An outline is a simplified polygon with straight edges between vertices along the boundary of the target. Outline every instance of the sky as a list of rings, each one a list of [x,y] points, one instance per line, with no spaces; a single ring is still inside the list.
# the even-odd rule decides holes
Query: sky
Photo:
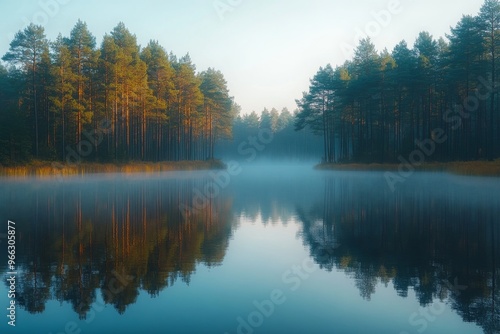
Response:
[[[485,0],[452,1],[448,0],[290,0],[143,0],[139,1],[95,0],[21,0],[13,1],[1,0],[0,5],[0,56],[5,55],[16,32],[23,29],[31,22],[44,26],[48,38],[54,41],[59,33],[67,37],[78,19],[84,20],[100,45],[103,36],[121,22],[136,36],[139,44],[145,47],[150,40],[157,40],[168,51],[180,57],[188,53],[200,73],[210,67],[221,71],[227,80],[230,94],[241,107],[244,114],[253,111],[260,113],[264,108],[296,109],[295,100],[301,98],[303,92],[308,90],[310,80],[321,66],[330,64],[334,67],[352,58],[352,52],[361,38],[370,37],[380,52],[386,47],[390,52],[402,39],[412,47],[420,31],[428,31],[436,38],[445,37],[464,15],[476,15]]]

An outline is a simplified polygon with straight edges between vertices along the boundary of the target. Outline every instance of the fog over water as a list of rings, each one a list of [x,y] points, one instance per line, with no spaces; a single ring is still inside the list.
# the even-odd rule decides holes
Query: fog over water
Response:
[[[258,164],[230,163],[226,171],[177,172],[156,174],[106,174],[64,179],[3,179],[0,191],[0,218],[16,221],[17,235],[19,330],[23,333],[35,332],[61,333],[70,319],[84,334],[107,329],[123,333],[136,333],[145,322],[152,333],[168,331],[176,333],[356,333],[360,332],[383,333],[494,333],[499,331],[499,294],[500,179],[465,177],[442,173],[416,173],[392,191],[383,172],[350,172],[316,171],[313,163],[292,164],[263,162]],[[8,270],[3,260],[0,268],[4,274]],[[3,283],[0,294],[7,293]]]

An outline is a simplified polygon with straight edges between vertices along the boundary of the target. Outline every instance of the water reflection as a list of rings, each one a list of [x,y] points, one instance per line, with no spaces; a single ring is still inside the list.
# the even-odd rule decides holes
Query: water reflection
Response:
[[[158,296],[161,291],[178,280],[188,283],[199,262],[211,267],[221,265],[231,232],[231,199],[221,197],[214,199],[203,209],[195,212],[186,219],[179,210],[180,204],[191,204],[194,197],[193,191],[208,182],[206,176],[185,179],[143,180],[133,181],[99,179],[83,183],[79,182],[28,184],[17,185],[1,199],[3,205],[2,216],[23,223],[18,225],[18,270],[21,274],[18,278],[18,304],[31,313],[42,313],[49,299],[70,303],[81,319],[85,319],[100,290],[104,303],[113,305],[120,314],[124,313],[128,306],[135,302],[140,290],[145,290],[152,296]]]
[[[464,183],[459,178],[436,174],[418,178],[396,193],[392,193],[381,179],[356,182],[350,177],[328,177],[325,182],[324,200],[309,207],[298,206],[297,211],[303,224],[303,240],[310,248],[311,256],[326,270],[341,270],[354,280],[361,296],[369,301],[379,283],[388,285],[391,281],[399,296],[407,297],[410,289],[414,290],[421,306],[428,306],[436,300],[446,301],[466,322],[475,322],[487,333],[498,333],[500,329],[499,293],[500,273],[499,221],[500,207],[498,184],[492,186],[487,179],[476,179],[477,183]]]
[[[402,299],[413,289],[422,307],[439,300],[446,302],[464,321],[477,323],[487,334],[500,331],[498,304],[500,300],[498,289],[500,272],[499,259],[500,207],[498,182],[485,179],[467,179],[437,174],[416,175],[394,193],[386,186],[382,173],[309,173],[306,177],[301,173],[263,175],[248,170],[199,209],[186,213],[181,208],[195,206],[197,191],[213,181],[207,173],[195,173],[145,178],[105,177],[59,182],[4,182],[0,191],[0,216],[23,223],[18,225],[18,304],[32,314],[43,313],[49,301],[68,302],[81,320],[91,317],[100,299],[123,315],[143,291],[155,298],[178,281],[189,284],[200,264],[210,268],[223,265],[232,235],[238,229],[242,216],[268,224],[298,220],[301,225],[300,238],[309,251],[311,258],[325,271],[342,271],[355,282],[361,296],[367,301],[373,297],[379,284],[392,285]],[[6,273],[5,262],[0,261],[0,269]],[[186,296],[191,302],[195,302],[196,296]]]

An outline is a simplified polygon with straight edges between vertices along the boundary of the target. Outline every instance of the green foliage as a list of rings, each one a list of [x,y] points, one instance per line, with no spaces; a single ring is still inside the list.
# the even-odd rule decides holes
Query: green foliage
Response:
[[[31,24],[26,28],[17,33],[10,45],[10,50],[1,58],[15,66],[19,66],[21,73],[22,80],[31,84],[25,88],[25,94],[30,98],[23,102],[25,111],[29,116],[30,121],[32,121],[34,128],[34,135],[33,152],[38,158],[39,152],[39,106],[40,102],[37,93],[39,87],[40,81],[38,70],[38,66],[42,64],[47,58],[48,46],[48,42],[45,36],[44,27]]]
[[[294,131],[294,116],[287,108],[283,108],[280,113],[274,108],[270,110],[264,109],[259,115],[255,111],[249,114],[243,116],[237,115],[234,121],[232,138],[222,141],[218,146],[216,153],[217,157],[221,157],[225,159],[244,160],[252,160],[262,159],[269,160],[308,161],[312,160],[317,161],[321,153],[321,139],[314,135],[309,129],[298,133]]]
[[[48,46],[47,40],[45,38],[44,27],[31,24],[22,31],[17,32],[13,40],[10,44],[10,50],[1,58],[5,61],[10,62],[16,65],[20,65],[24,71],[33,70],[40,61],[43,52]]]
[[[231,138],[232,121],[235,116],[234,113],[239,111],[233,109],[233,101],[229,94],[227,87],[227,83],[222,73],[219,71],[210,68],[206,71],[201,73],[201,83],[200,88],[204,97],[203,104],[203,108],[205,112],[205,118],[209,123],[205,125],[209,131],[213,128],[211,141],[221,138]],[[211,158],[213,158],[213,154],[211,154]]]
[[[0,165],[9,165],[19,161],[24,162],[28,161],[31,157],[31,142],[25,115],[19,110],[18,105],[20,98],[19,94],[20,84],[18,80],[22,77],[22,74],[14,68],[8,70],[0,64],[0,99],[2,106],[0,109]]]
[[[412,49],[402,40],[390,54],[386,49],[378,54],[373,43],[368,39],[361,40],[353,59],[333,70],[330,65],[320,69],[311,81],[310,88],[297,103],[300,109],[295,121],[297,131],[308,127],[324,137],[324,160],[329,163],[340,162],[397,162],[401,154],[405,157],[419,148],[418,142],[432,138],[434,129],[445,131],[447,140],[427,160],[470,160],[500,158],[500,108],[497,95],[498,59],[500,52],[500,2],[496,0],[486,0],[477,17],[464,16],[447,37],[448,41],[441,38],[437,40],[427,32],[420,32]]]
[[[137,38],[121,22],[105,37],[97,50],[96,40],[89,30],[86,23],[79,20],[71,31],[69,37],[58,36],[56,40],[50,43],[46,40],[43,27],[32,24],[16,34],[9,51],[2,59],[11,65],[11,70],[1,67],[2,90],[0,94],[5,102],[0,107],[1,127],[6,129],[1,135],[0,162],[18,162],[28,159],[31,154],[44,160],[78,161],[183,160],[204,159],[213,156],[213,147],[218,139],[231,137],[231,129],[235,112],[233,100],[230,96],[223,74],[213,68],[198,74],[189,54],[179,59],[171,53],[167,53],[156,41],[152,41],[143,49],[137,43]],[[32,148],[27,152],[27,145]]]

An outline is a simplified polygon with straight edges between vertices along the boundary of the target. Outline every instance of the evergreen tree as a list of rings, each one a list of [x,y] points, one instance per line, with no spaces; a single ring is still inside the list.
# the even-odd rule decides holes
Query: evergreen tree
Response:
[[[63,162],[65,159],[65,155],[67,135],[67,111],[73,109],[75,103],[73,99],[75,76],[72,70],[72,64],[71,53],[67,44],[60,33],[56,40],[52,45],[53,69],[53,75],[54,79],[53,88],[53,94],[51,98],[53,109],[53,113],[58,116],[59,120],[58,124],[60,125],[61,159]]]
[[[211,68],[206,71],[201,73],[201,84],[200,88],[203,95],[204,125],[205,141],[206,149],[207,157],[213,160],[215,141],[218,139],[226,139],[231,137],[232,120],[239,111],[239,105],[233,110],[233,100],[229,95],[229,91],[227,87],[227,83],[222,73]]]
[[[147,66],[148,78],[148,83],[154,97],[154,102],[151,107],[151,116],[154,120],[155,125],[154,128],[156,140],[155,141],[155,160],[158,161],[162,158],[161,151],[164,134],[163,128],[168,120],[167,110],[173,102],[173,98],[174,83],[173,81],[174,71],[170,63],[169,58],[165,50],[159,45],[157,41],[150,41],[147,47],[142,50],[141,54],[141,58]],[[144,159],[144,154],[146,142],[147,125],[146,112],[144,112],[142,122],[142,155]]]
[[[493,159],[498,150],[496,143],[498,143],[500,135],[495,136],[494,130],[495,115],[497,119],[497,129],[500,129],[500,118],[495,113],[497,92],[498,88],[496,83],[497,79],[497,61],[500,54],[500,1],[496,0],[486,0],[480,10],[479,17],[479,22],[483,35],[485,46],[487,49],[486,58],[490,65],[490,82],[494,91],[490,98],[489,118],[486,122],[489,124],[488,131],[488,137],[487,150],[489,159]]]
[[[79,20],[71,31],[70,36],[67,42],[72,61],[71,67],[74,74],[74,85],[75,83],[73,111],[75,114],[75,143],[78,144],[82,139],[82,133],[84,125],[90,124],[93,116],[92,95],[91,93],[92,89],[91,85],[92,81],[92,70],[96,65],[98,57],[98,53],[95,49],[96,45],[95,37],[88,30],[86,23]]]
[[[15,35],[14,39],[10,44],[10,50],[4,55],[2,59],[14,65],[19,65],[27,81],[31,83],[27,90],[27,94],[31,101],[23,109],[27,111],[34,127],[34,153],[37,158],[39,155],[39,116],[38,112],[39,106],[38,91],[39,87],[39,83],[37,79],[38,70],[38,66],[42,60],[42,55],[48,50],[48,42],[45,36],[44,27],[31,24],[29,26]]]

